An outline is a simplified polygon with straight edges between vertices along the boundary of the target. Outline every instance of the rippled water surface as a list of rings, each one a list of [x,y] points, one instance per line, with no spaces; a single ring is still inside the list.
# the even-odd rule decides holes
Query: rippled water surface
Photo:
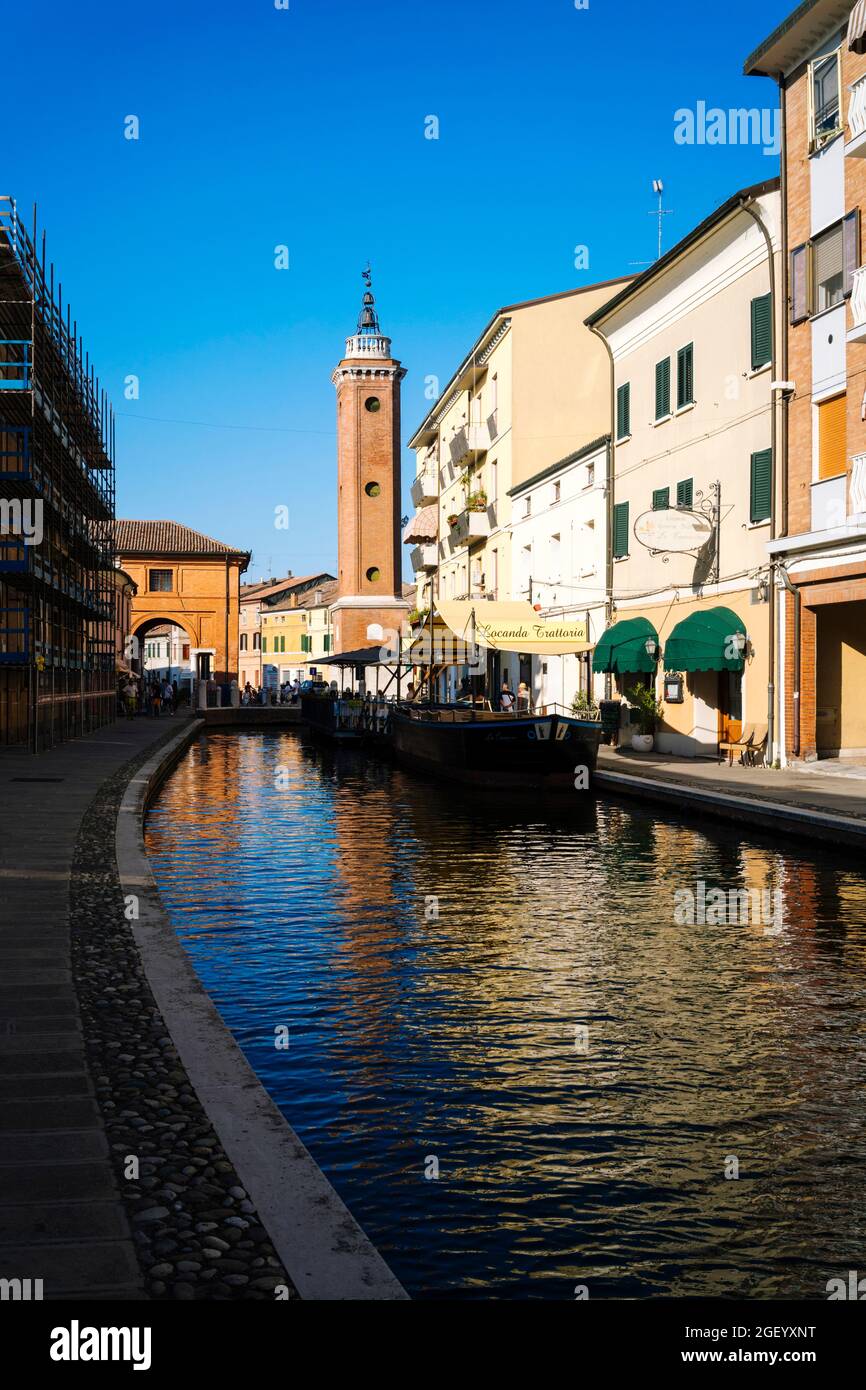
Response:
[[[517,803],[484,804],[353,753],[325,751],[294,731],[202,735],[166,784],[148,817],[147,844],[163,899],[200,976],[263,1082],[413,1296],[573,1298],[580,1283],[594,1296],[824,1297],[827,1278],[866,1266],[866,1163],[863,1132],[866,993],[866,879],[842,854],[830,855],[599,798],[551,819]],[[779,890],[783,911],[781,925],[674,925],[674,894],[702,880],[710,887]],[[289,1051],[274,1048],[275,1029],[290,1029]]]

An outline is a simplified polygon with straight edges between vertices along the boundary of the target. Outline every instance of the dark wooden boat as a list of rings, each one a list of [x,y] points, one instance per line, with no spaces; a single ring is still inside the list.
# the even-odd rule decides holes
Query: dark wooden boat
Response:
[[[600,722],[578,718],[564,712],[504,713],[457,706],[403,706],[393,709],[391,725],[395,756],[402,766],[440,778],[484,789],[541,792],[573,791],[577,785],[591,786],[602,731]]]
[[[364,735],[363,720],[363,702],[356,698],[335,697],[329,693],[311,693],[301,695],[301,717],[314,734],[331,741],[361,743]]]

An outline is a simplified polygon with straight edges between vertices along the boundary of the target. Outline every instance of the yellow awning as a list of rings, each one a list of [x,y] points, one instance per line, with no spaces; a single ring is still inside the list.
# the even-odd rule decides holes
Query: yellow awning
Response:
[[[527,601],[439,600],[436,604],[436,611],[453,633],[463,642],[472,643],[495,650],[544,655],[577,654],[591,649],[585,621],[568,618],[543,618]]]

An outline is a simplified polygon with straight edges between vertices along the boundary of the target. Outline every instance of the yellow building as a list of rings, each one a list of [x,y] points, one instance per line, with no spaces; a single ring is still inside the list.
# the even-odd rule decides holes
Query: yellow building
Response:
[[[604,345],[585,325],[586,316],[609,300],[614,290],[629,282],[623,278],[505,307],[495,314],[410,440],[418,462],[411,495],[419,512],[404,530],[404,542],[413,544],[412,563],[417,581],[416,609],[427,610],[432,599],[510,599],[518,595],[511,541],[512,491],[606,434],[610,420],[610,367]],[[487,678],[497,686],[507,672],[513,687],[532,669],[528,659],[492,656]]]
[[[720,741],[739,737],[745,725],[767,728],[774,659],[774,621],[768,550],[775,483],[774,450],[778,393],[771,390],[782,281],[778,179],[738,192],[587,322],[610,344],[615,381],[612,486],[610,492],[608,581],[612,596],[612,628],[595,652],[595,667],[625,696],[640,682],[667,696],[656,745],[661,751],[716,757]]]
[[[262,603],[260,622],[262,666],[276,668],[278,684],[292,679],[307,680],[310,676],[310,664],[322,660],[334,649],[331,607],[337,596],[338,586],[333,576],[323,573],[304,577]]]

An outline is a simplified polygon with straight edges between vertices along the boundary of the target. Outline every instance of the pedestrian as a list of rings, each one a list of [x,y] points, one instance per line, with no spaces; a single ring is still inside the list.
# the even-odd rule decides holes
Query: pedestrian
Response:
[[[500,693],[500,709],[504,712],[511,713],[514,706],[514,697],[508,685],[508,679],[507,675],[503,681]]]
[[[174,703],[174,689],[170,681],[167,678],[162,689],[162,700],[168,714],[173,715],[175,706]]]
[[[525,713],[530,711],[531,705],[531,699],[529,689],[526,683],[521,681],[518,686],[516,705],[517,705],[517,711]]]
[[[136,710],[137,696],[137,690],[135,682],[129,677],[123,687],[123,699],[124,707],[127,719],[134,719]]]
[[[153,717],[160,718],[162,699],[161,686],[159,681],[154,681],[151,687],[150,698]]]

